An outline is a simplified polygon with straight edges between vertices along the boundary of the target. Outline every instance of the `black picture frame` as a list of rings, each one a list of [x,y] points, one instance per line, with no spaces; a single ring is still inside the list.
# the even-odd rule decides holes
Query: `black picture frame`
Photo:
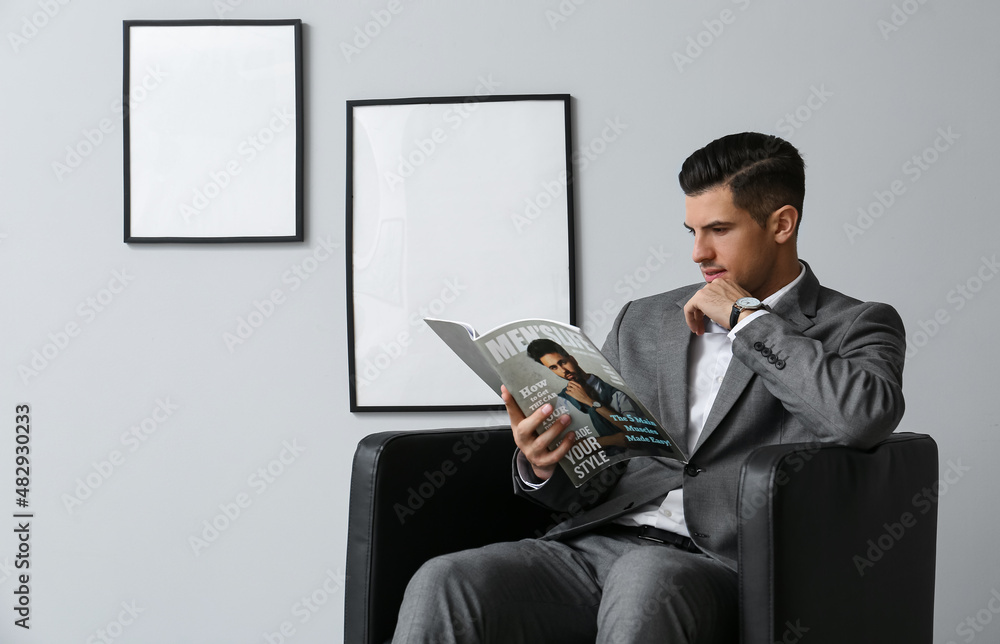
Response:
[[[123,20],[124,242],[131,243],[303,242],[304,238],[304,117],[301,19],[280,20]]]
[[[346,200],[348,361],[351,411],[470,411],[502,409],[499,393],[491,391],[423,322],[424,317],[454,319],[476,325],[481,332],[518,318],[541,317],[574,324],[576,304],[571,97],[565,94],[430,97],[352,100],[347,102],[347,181]]]

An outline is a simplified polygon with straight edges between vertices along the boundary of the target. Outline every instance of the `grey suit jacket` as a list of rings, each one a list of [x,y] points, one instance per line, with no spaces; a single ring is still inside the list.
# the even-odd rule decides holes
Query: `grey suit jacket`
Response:
[[[702,550],[735,570],[737,566],[737,495],[741,465],[753,449],[770,444],[814,441],[866,448],[891,434],[903,415],[902,375],[905,347],[904,325],[895,310],[886,304],[862,302],[821,286],[808,265],[800,283],[781,298],[771,314],[756,318],[737,334],[733,347],[733,358],[701,435],[687,466],[666,458],[640,457],[608,470],[581,488],[575,489],[560,469],[538,490],[525,485],[514,470],[515,491],[553,509],[554,526],[544,538],[563,538],[579,533],[663,497],[668,492],[683,485],[685,518],[693,540]],[[627,303],[617,318],[602,350],[640,399],[683,445],[686,441],[689,407],[687,397],[689,346],[693,337],[684,320],[683,306],[702,283]]]

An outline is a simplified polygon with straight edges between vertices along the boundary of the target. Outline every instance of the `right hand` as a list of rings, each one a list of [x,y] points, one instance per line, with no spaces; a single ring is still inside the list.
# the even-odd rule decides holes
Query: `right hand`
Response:
[[[566,390],[566,394],[575,399],[583,405],[587,407],[593,406],[595,399],[589,390],[585,386],[578,382],[574,381],[567,382]]]
[[[547,403],[526,418],[505,386],[501,387],[501,395],[511,422],[511,427],[516,445],[532,467],[534,473],[541,480],[548,480],[554,472],[559,462],[574,444],[576,435],[569,433],[556,449],[551,451],[547,448],[557,439],[571,420],[569,414],[564,414],[541,435],[537,435],[536,431],[553,411],[553,406]]]

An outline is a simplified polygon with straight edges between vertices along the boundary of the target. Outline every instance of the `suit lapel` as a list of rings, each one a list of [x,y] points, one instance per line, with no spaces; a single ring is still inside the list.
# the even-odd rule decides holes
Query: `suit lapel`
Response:
[[[696,289],[692,289],[691,292],[676,301],[676,306],[668,306],[660,323],[660,334],[661,340],[658,344],[657,369],[657,385],[659,397],[659,406],[658,413],[662,424],[669,432],[684,454],[690,456],[687,445],[689,404],[688,400],[689,346],[693,335],[688,328],[684,320],[683,307]]]
[[[728,414],[737,400],[749,384],[754,374],[752,370],[744,364],[734,358],[730,363],[716,398],[695,448],[696,452],[718,426],[723,418]]]

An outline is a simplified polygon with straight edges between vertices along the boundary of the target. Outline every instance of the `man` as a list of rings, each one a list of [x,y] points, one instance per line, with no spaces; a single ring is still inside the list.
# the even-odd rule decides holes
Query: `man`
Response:
[[[678,177],[686,196],[685,228],[693,235],[693,256],[706,282],[631,302],[620,312],[602,350],[640,399],[667,426],[684,435],[690,463],[654,458],[634,459],[594,484],[575,489],[556,465],[573,441],[546,449],[560,431],[558,423],[538,437],[534,432],[552,408],[546,405],[526,418],[503,391],[516,443],[514,480],[516,492],[570,516],[540,539],[493,546],[432,560],[414,576],[402,607],[396,642],[548,642],[565,641],[699,643],[732,642],[738,640],[737,561],[737,496],[740,467],[753,448],[768,444],[815,441],[867,448],[892,433],[903,413],[901,382],[905,340],[900,316],[889,305],[862,302],[821,286],[809,267],[798,259],[796,244],[804,192],[804,165],[797,149],[779,138],[746,132],[716,140],[687,158]]]
[[[574,407],[589,416],[590,424],[603,447],[608,448],[611,455],[621,453],[626,443],[625,435],[629,432],[624,421],[615,419],[615,415],[630,414],[645,418],[644,413],[627,395],[598,377],[583,370],[575,357],[566,351],[561,345],[550,339],[540,338],[528,343],[526,355],[547,368],[556,376],[567,381],[567,385],[558,395]]]

